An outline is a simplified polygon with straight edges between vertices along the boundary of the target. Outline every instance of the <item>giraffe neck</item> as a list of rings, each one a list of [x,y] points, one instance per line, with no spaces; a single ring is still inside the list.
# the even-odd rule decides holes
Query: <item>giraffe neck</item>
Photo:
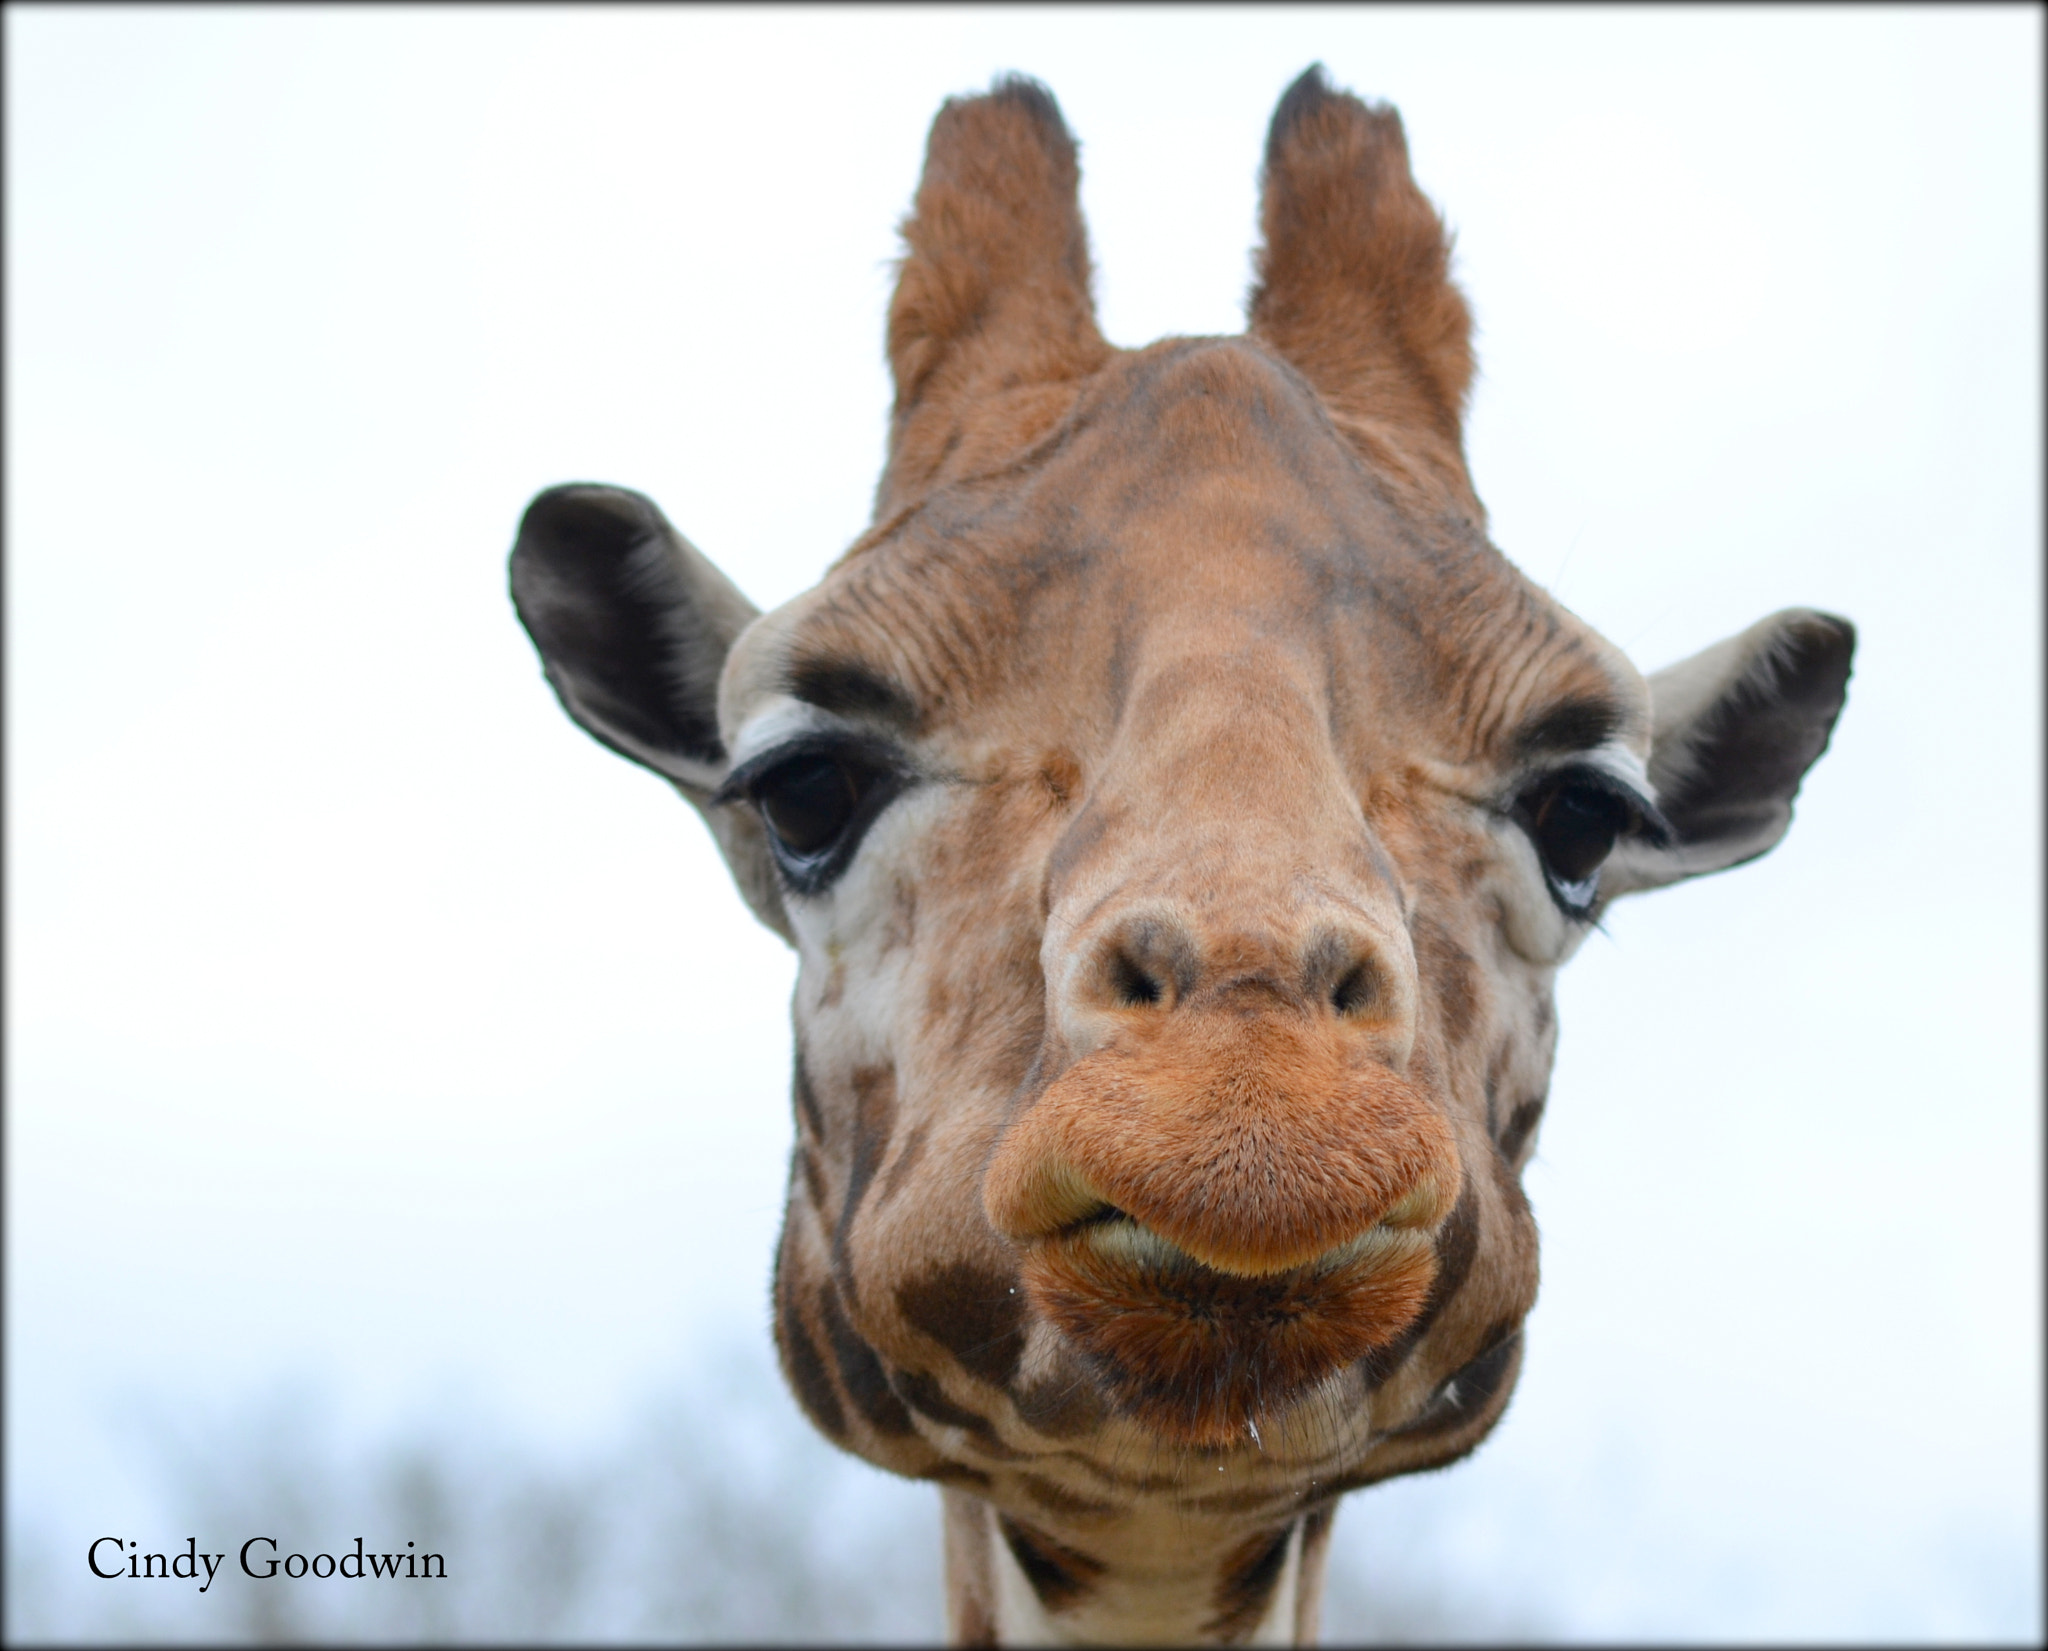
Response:
[[[1277,1532],[1244,1533],[1201,1529],[1179,1507],[1163,1506],[1131,1518],[1113,1533],[1091,1532],[1088,1541],[1096,1557],[1085,1556],[1050,1531],[1011,1520],[978,1496],[944,1489],[945,1569],[950,1638],[957,1644],[982,1646],[1161,1644],[1301,1645],[1314,1643],[1331,1514],[1329,1509],[1299,1517]]]

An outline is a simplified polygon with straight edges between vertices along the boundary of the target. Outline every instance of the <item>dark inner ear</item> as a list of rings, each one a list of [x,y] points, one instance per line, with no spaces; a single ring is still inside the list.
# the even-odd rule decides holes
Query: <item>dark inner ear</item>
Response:
[[[1710,710],[1663,774],[1655,756],[1650,767],[1664,813],[1684,843],[1740,839],[1768,828],[1784,814],[1806,771],[1825,748],[1844,701],[1855,637],[1852,625],[1831,616],[1814,614],[1786,627]]]
[[[649,499],[624,489],[571,485],[538,494],[522,521],[512,560],[512,587],[516,609],[546,664],[547,674],[570,716],[602,743],[638,762],[663,753],[710,767],[726,759],[716,724],[716,683],[731,641],[730,616],[709,610],[686,584],[676,534]]]

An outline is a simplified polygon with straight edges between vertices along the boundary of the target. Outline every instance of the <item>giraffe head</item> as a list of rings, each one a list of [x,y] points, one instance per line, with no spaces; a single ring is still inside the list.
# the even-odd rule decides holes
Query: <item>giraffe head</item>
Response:
[[[1265,154],[1262,252],[1245,335],[1113,349],[1096,330],[1073,144],[1049,95],[1020,79],[944,107],[935,123],[887,330],[897,396],[873,525],[810,592],[762,616],[642,496],[603,486],[553,488],[529,507],[512,561],[515,600],[568,714],[603,743],[666,776],[705,814],[754,913],[797,948],[794,1165],[776,1283],[777,1340],[792,1387],[820,1429],[879,1464],[972,1493],[1043,1611],[1078,1610],[1151,1498],[1213,1530],[1215,1590],[1178,1632],[1250,1633],[1282,1569],[1309,1563],[1301,1521],[1347,1487],[1446,1461],[1475,1445],[1505,1407],[1537,1281],[1537,1233],[1518,1184],[1544,1104],[1554,1048],[1553,977],[1612,898],[1753,858],[1775,844],[1844,699],[1852,629],[1818,612],[1787,611],[1649,680],[1492,547],[1462,456],[1470,330],[1441,221],[1411,180],[1399,117],[1336,92],[1312,69],[1282,99]]]

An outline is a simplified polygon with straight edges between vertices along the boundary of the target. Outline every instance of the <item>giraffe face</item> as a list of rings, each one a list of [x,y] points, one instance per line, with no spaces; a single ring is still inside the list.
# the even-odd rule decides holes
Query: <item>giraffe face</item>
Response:
[[[1409,178],[1398,118],[1333,93],[1311,72],[1282,100],[1265,161],[1264,246],[1247,335],[1111,350],[1094,327],[1071,141],[1043,90],[1018,82],[940,113],[889,325],[898,398],[874,526],[807,595],[763,617],[640,496],[607,487],[558,487],[529,507],[512,561],[515,600],[568,713],[607,745],[669,777],[705,815],[754,911],[795,946],[795,1148],[775,1285],[777,1340],[793,1390],[822,1431],[881,1465],[973,1494],[995,1526],[959,1512],[955,1633],[1037,1634],[1025,1597],[1078,1633],[1178,1639],[1266,1633],[1282,1575],[1308,1574],[1336,1493],[1469,1451],[1506,1406],[1537,1281],[1537,1234],[1519,1183],[1545,1103],[1554,1047],[1553,978],[1608,901],[1767,851],[1842,704],[1854,633],[1831,616],[1793,609],[1651,678],[1522,577],[1488,541],[1461,452],[1470,340],[1441,225]],[[1168,1550],[1210,1580],[1195,1592],[1158,1582]]]
[[[1628,664],[1471,538],[1429,537],[1385,498],[1297,373],[1252,342],[1174,343],[1118,361],[1079,394],[1042,458],[925,505],[842,563],[818,589],[745,633],[726,668],[722,714],[734,762],[727,795],[761,813],[802,964],[796,1002],[800,1133],[782,1285],[784,1340],[804,1366],[844,1337],[823,1293],[885,1368],[988,1389],[946,1399],[986,1415],[1058,1391],[1178,1445],[1226,1449],[1304,1431],[1334,1455],[1406,1422],[1443,1380],[1510,1341],[1535,1292],[1535,1232],[1515,1184],[1550,1070],[1552,973],[1586,926],[1534,820],[1561,787],[1582,786],[1622,833],[1648,829],[1648,691]],[[1493,624],[1474,628],[1433,594],[1448,560],[1487,586]],[[1466,1420],[1481,1427],[1506,1399],[1504,1380]],[[1504,685],[1496,703],[1457,691],[1477,679]],[[1417,1371],[1396,1390],[1373,1361]]]

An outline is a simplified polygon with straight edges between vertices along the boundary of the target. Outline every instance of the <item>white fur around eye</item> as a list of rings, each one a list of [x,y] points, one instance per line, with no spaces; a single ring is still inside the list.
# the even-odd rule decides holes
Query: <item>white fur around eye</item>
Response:
[[[732,738],[728,769],[737,769],[761,754],[802,734],[841,729],[846,726],[840,720],[788,695],[776,695],[763,700],[751,710],[745,722]]]
[[[956,796],[955,789],[939,781],[914,784],[894,798],[870,826],[843,872],[827,887],[814,894],[787,896],[791,922],[806,960],[827,957],[850,961],[885,944],[899,883],[917,884],[926,861],[924,843]]]
[[[1525,831],[1512,820],[1497,817],[1489,822],[1489,833],[1499,849],[1496,875],[1490,882],[1501,909],[1505,937],[1512,951],[1530,963],[1551,966],[1562,964],[1576,951],[1590,925],[1567,917],[1553,898],[1538,853]]]
[[[818,893],[785,897],[800,964],[796,1008],[805,1052],[815,1069],[844,1071],[893,1059],[903,1007],[918,1000],[910,985],[912,964],[899,909],[899,887],[916,884],[929,854],[929,836],[959,797],[956,787],[929,781],[902,792],[875,820],[841,875]]]

